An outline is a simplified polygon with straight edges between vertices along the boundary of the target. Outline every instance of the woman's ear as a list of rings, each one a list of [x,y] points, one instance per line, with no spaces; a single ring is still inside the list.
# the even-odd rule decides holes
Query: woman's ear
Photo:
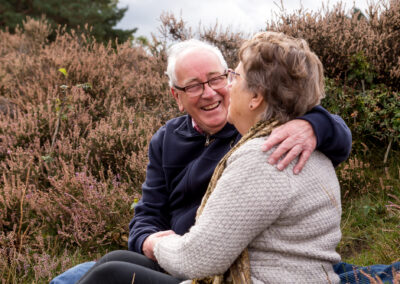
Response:
[[[265,106],[265,101],[263,97],[260,93],[254,93],[250,101],[249,107],[251,108],[249,109],[255,110]]]

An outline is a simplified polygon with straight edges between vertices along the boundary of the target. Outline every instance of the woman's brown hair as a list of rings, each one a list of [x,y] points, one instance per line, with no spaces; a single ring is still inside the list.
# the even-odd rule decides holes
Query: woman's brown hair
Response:
[[[297,117],[303,115],[313,107],[319,104],[321,99],[325,96],[323,70],[322,64],[318,58],[309,48],[308,44],[302,39],[296,39],[282,33],[270,32],[263,32],[257,34],[251,39],[245,42],[241,47],[239,53],[239,57],[242,63],[244,71],[244,77],[247,83],[249,90],[262,94],[268,105],[263,118],[265,120],[273,118],[283,123],[289,120]]]

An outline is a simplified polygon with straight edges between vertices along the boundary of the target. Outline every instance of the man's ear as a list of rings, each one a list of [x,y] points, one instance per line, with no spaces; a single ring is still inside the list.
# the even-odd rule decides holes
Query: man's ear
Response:
[[[186,111],[185,110],[178,93],[177,94],[176,88],[175,90],[172,86],[170,89],[172,94],[178,105],[179,110],[182,112]]]
[[[259,108],[261,107],[264,108],[266,103],[263,97],[260,93],[254,93],[249,103],[249,105],[253,106],[250,108],[254,110]]]

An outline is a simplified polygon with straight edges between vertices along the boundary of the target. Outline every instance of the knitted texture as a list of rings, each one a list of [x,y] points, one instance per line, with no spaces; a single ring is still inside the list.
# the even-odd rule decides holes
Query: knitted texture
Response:
[[[265,138],[257,138],[246,142],[227,159],[225,168],[195,225],[183,236],[173,235],[163,238],[156,244],[154,252],[159,264],[172,275],[184,279],[191,279],[223,274],[247,247],[250,260],[251,282],[259,283],[339,283],[339,277],[333,272],[332,264],[338,262],[341,257],[334,251],[340,239],[340,222],[341,210],[339,185],[331,162],[322,153],[314,152],[300,174],[292,175],[294,161],[285,171],[280,171],[266,162],[272,150],[264,153],[260,150]]]
[[[240,141],[223,157],[216,167],[206,192],[197,211],[196,220],[200,217],[209,197],[212,193],[216,186],[217,182],[222,175],[224,170],[225,170],[227,161],[232,154],[240,147],[249,140],[259,137],[266,136],[270,134],[275,126],[278,125],[278,121],[261,121],[251,128],[246,135],[242,137]],[[250,284],[251,281],[250,276],[250,264],[247,247],[244,250],[224,275],[218,275],[200,279],[194,279],[191,284],[220,284],[224,283],[231,284]]]

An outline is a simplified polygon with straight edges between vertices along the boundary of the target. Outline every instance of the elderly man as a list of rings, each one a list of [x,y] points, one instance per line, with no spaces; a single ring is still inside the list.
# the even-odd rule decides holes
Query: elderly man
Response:
[[[155,260],[153,253],[154,240],[173,231],[178,234],[185,234],[194,223],[196,212],[215,168],[218,162],[241,137],[234,127],[227,122],[227,114],[229,103],[229,95],[227,87],[227,65],[220,51],[213,46],[196,40],[190,40],[173,45],[169,52],[167,73],[170,80],[171,91],[181,111],[187,114],[169,121],[157,131],[150,142],[149,153],[149,162],[145,181],[142,188],[142,198],[135,208],[135,215],[130,224],[129,249]],[[351,133],[340,117],[330,114],[321,107],[316,107],[310,113],[275,130],[266,142],[263,150],[265,151],[280,143],[268,162],[277,165],[278,169],[283,169],[294,159],[299,156],[298,162],[294,169],[295,173],[299,172],[312,152],[316,147],[331,159],[335,166],[347,158],[351,147]],[[79,272],[75,269],[54,279],[52,283],[75,283],[67,274],[76,278],[92,264],[88,265]],[[141,260],[125,260],[128,262],[141,264]],[[141,277],[140,273],[152,273],[138,271],[135,277]],[[152,263],[151,269],[155,269]]]

